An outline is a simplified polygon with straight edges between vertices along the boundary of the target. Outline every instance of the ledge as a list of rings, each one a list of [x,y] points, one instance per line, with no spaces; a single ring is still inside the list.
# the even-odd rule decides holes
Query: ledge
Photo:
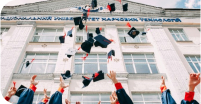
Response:
[[[175,42],[182,43],[193,43],[193,41],[191,40],[187,40],[189,41],[177,41]]]
[[[123,45],[153,45],[149,42],[145,43],[120,43]]]
[[[43,44],[54,45],[61,45],[60,42],[29,42],[29,45],[39,45]]]

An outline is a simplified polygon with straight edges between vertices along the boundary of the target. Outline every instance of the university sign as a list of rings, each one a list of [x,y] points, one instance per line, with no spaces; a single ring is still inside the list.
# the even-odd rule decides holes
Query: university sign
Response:
[[[102,18],[98,17],[90,17],[89,16],[88,21],[128,21],[143,22],[183,22],[178,18],[110,18],[100,17]],[[5,20],[9,21],[14,20],[35,20],[33,21],[37,20],[48,21],[46,20],[53,21],[73,21],[73,17],[54,17],[50,16],[44,17],[23,17],[25,16],[21,17],[14,16],[12,17],[3,17],[5,16],[1,17],[1,20]]]

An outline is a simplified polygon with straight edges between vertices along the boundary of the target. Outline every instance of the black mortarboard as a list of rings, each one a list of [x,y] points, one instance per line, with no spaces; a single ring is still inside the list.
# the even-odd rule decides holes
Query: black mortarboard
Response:
[[[79,25],[81,20],[81,17],[74,17],[74,23],[75,25]]]
[[[68,70],[63,74],[60,75],[62,76],[64,80],[72,76],[71,75],[71,74],[69,70]]]
[[[87,12],[84,12],[83,14],[82,21],[83,19],[86,20],[88,19]]]
[[[95,47],[99,46],[103,48],[107,48],[107,44],[108,45],[112,42],[103,36],[101,35],[99,35],[94,38],[95,40],[96,38],[96,42],[94,43]]]
[[[72,36],[72,29],[68,31],[67,36],[73,37]]]
[[[134,39],[140,32],[133,27],[132,27],[130,31],[129,30],[128,35],[132,37]]]
[[[65,54],[65,56],[66,54],[68,58],[69,58],[74,55],[75,55],[75,54],[77,51],[77,49],[69,48]]]
[[[20,97],[21,93],[28,87],[26,87],[22,85],[17,89],[17,90],[15,94],[16,96]]]
[[[81,31],[85,26],[85,24],[84,26],[82,21],[80,21],[79,28]]]
[[[89,38],[89,39],[82,43],[81,46],[82,50],[88,53],[90,53],[92,47],[94,42],[94,39],[93,38]]]
[[[128,9],[128,3],[125,3],[123,6],[123,11],[127,11]]]
[[[59,36],[60,43],[64,43],[65,41],[65,37],[63,36]]]
[[[99,72],[98,70],[98,73],[93,74],[92,78],[93,76],[93,82],[94,82],[104,79],[104,74],[101,69]]]
[[[87,39],[92,38],[93,38],[93,33],[89,33],[88,31],[87,35]]]
[[[94,7],[97,7],[97,0],[92,0],[91,5],[94,10]]]
[[[113,11],[115,11],[115,3],[111,3],[113,4],[110,4],[111,9],[111,13]]]
[[[85,85],[81,88],[87,87],[90,83],[93,78],[89,78],[84,76],[81,77],[84,79],[82,83]]]
[[[142,32],[142,35],[146,35],[146,32]]]
[[[27,67],[31,64],[30,63],[28,60],[26,63],[26,67]]]
[[[100,34],[100,29],[98,28],[100,27],[96,28],[95,32],[98,34]]]
[[[115,52],[116,51],[112,50],[108,53],[108,58],[112,56],[112,55],[115,56]]]

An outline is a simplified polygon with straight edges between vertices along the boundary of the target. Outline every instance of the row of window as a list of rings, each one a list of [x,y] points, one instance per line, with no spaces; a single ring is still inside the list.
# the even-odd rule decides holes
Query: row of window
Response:
[[[63,28],[37,28],[33,37],[31,41],[32,42],[59,42],[59,36],[64,35]],[[148,41],[146,35],[142,36],[143,35],[138,35],[135,39],[131,38],[127,33],[129,30],[130,29],[125,29],[119,28],[118,31],[119,38],[121,43],[147,43]],[[176,41],[187,41],[189,40],[185,33],[184,33],[183,29],[169,29],[169,30],[173,37]],[[84,42],[87,38],[87,34],[85,30],[79,30],[78,28],[76,35],[76,43],[79,43]],[[94,36],[98,35],[95,32],[95,28],[90,28],[89,27],[88,32],[93,33]],[[1,28],[1,34],[8,31],[10,29],[8,28]],[[104,27],[101,32],[101,35],[104,35]],[[137,29],[142,32],[144,30],[142,29]]]
[[[71,94],[70,98],[71,104],[76,104],[76,101],[80,101],[81,103],[82,104],[97,104],[100,100],[101,102],[101,104],[110,104],[110,93],[102,93],[90,94],[80,93],[78,94]],[[161,104],[161,94],[159,93],[132,93],[132,99],[134,103],[135,104]],[[33,104],[37,104],[38,103],[43,99],[44,95],[41,93],[37,94],[37,91],[34,95]],[[12,97],[10,100],[11,103],[16,104],[18,100],[18,98],[16,97]],[[47,95],[50,96],[50,94]]]
[[[56,53],[27,53],[22,63],[20,73],[54,73],[56,65],[58,54]],[[156,60],[154,56],[154,54],[123,54],[125,65],[126,69],[128,73],[138,73],[151,74],[155,74],[159,73],[157,66]],[[105,73],[108,73],[107,66],[107,55],[105,54],[90,54],[87,58],[86,60],[82,60],[82,58],[80,58],[85,56],[85,54],[76,54],[74,60],[74,73],[87,73],[91,74],[101,70]],[[195,73],[200,72],[200,64],[201,66],[200,60],[200,56],[185,56],[189,64],[192,68]],[[26,68],[26,63],[27,61],[31,61],[32,59],[36,59],[27,67]]]

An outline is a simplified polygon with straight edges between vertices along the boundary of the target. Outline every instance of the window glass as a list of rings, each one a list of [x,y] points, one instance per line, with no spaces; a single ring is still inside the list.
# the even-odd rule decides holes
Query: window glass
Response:
[[[183,30],[184,29],[169,29],[169,30],[173,37],[176,41],[188,41],[188,39]]]
[[[161,97],[160,93],[139,93],[137,94],[133,93],[132,95],[133,103],[136,104],[161,104],[161,100],[160,95]]]
[[[200,71],[200,66],[201,62],[200,61],[200,56],[185,56],[186,59],[191,67],[195,73],[201,72]]]

